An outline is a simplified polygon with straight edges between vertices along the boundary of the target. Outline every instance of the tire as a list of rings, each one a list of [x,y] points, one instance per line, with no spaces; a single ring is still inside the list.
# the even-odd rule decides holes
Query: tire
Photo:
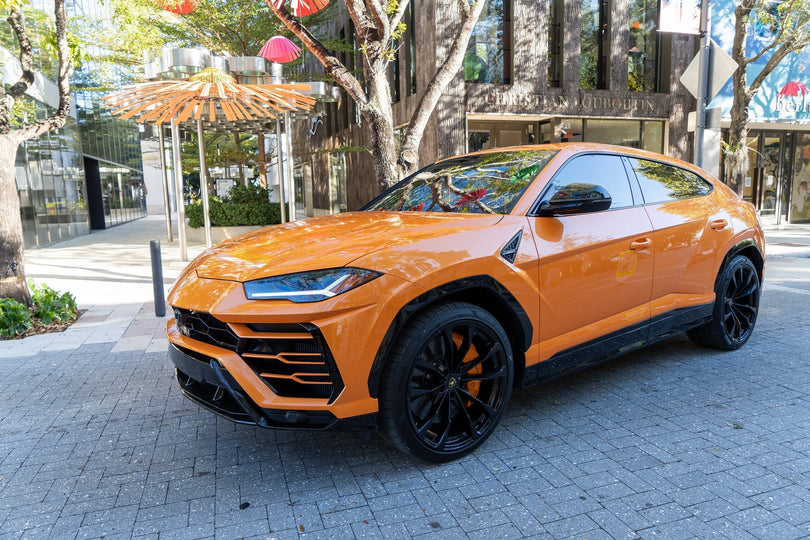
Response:
[[[707,347],[729,351],[738,349],[748,340],[755,326],[758,310],[761,288],[758,271],[751,260],[744,256],[736,255],[723,269],[718,280],[712,320],[687,332],[688,337],[697,344]]]
[[[431,462],[447,462],[467,454],[482,444],[497,426],[510,398],[514,375],[514,364],[510,342],[501,325],[489,312],[475,305],[459,302],[452,302],[431,308],[415,317],[404,330],[396,342],[381,378],[380,397],[380,424],[389,441],[401,451]]]

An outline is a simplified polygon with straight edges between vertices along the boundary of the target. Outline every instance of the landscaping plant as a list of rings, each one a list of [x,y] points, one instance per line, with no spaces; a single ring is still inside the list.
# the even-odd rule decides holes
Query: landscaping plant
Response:
[[[63,322],[68,321],[76,315],[77,311],[77,306],[75,298],[70,292],[59,293],[45,284],[37,286],[33,281],[29,281],[29,285],[32,292],[33,313],[35,317],[45,324],[49,324],[54,321]]]
[[[28,308],[23,304],[11,298],[0,298],[0,336],[6,338],[13,338],[31,328],[32,326],[32,319]]]
[[[209,196],[209,213],[212,226],[238,226],[267,225],[280,223],[280,208],[279,203],[268,202],[268,193],[266,189],[255,185],[238,185],[231,188],[229,194],[222,197]],[[186,213],[189,227],[198,228],[203,226],[203,212],[202,203],[199,201],[186,206]]]
[[[0,298],[0,338],[7,339],[14,339],[34,328],[33,334],[57,330],[63,330],[66,326],[61,324],[77,318],[78,309],[75,297],[69,292],[61,293],[44,284],[37,285],[30,279],[28,283],[31,292],[32,306],[30,307],[11,298]]]

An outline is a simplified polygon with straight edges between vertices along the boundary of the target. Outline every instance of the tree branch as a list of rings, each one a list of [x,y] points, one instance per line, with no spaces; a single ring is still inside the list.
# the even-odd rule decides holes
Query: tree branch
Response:
[[[70,111],[70,100],[69,77],[72,70],[66,34],[66,17],[64,0],[54,0],[54,11],[56,34],[57,55],[59,67],[58,72],[57,85],[59,96],[59,104],[54,115],[44,120],[20,128],[17,133],[21,140],[27,140],[38,136],[48,131],[62,127],[65,123]]]
[[[282,8],[277,8],[271,0],[264,0],[277,17],[281,20],[288,29],[299,38],[321,63],[327,72],[347,93],[360,107],[364,107],[368,102],[368,97],[361,84],[339,60],[331,54],[317,38],[286,10]]]
[[[396,29],[403,17],[405,12],[410,4],[414,0],[399,0],[400,2],[396,10],[389,19],[389,27],[392,29]]]
[[[375,27],[369,19],[367,14],[363,8],[364,4],[362,1],[352,0],[345,0],[344,2],[357,32],[359,41],[362,43],[374,40]]]
[[[24,18],[22,12],[17,9],[13,9],[7,20],[14,31],[20,45],[20,51],[19,58],[23,72],[20,78],[7,92],[8,95],[15,99],[22,97],[29,87],[34,83],[35,77],[32,65],[32,47],[25,28]]]
[[[457,4],[459,9],[464,17],[467,17],[471,16],[473,7],[467,0],[457,0]],[[476,22],[478,18],[478,14],[480,14],[481,9],[478,9],[475,18]],[[484,3],[482,0],[477,0],[482,9]]]
[[[242,13],[238,27],[240,30],[238,39],[242,47],[242,55],[251,55],[246,49],[246,45],[245,41],[242,36],[244,34],[243,30],[246,19],[248,12],[252,6],[254,0],[248,0],[248,6],[242,9]],[[256,54],[255,52],[252,54]]]
[[[366,0],[366,3],[373,19],[376,31],[375,32],[374,39],[378,41],[387,42],[390,37],[391,29],[385,9],[380,0]]]
[[[748,63],[745,54],[744,46],[747,33],[747,26],[750,14],[753,8],[754,1],[750,0],[744,0],[735,10],[735,32],[732,47],[732,56],[739,65],[738,70],[745,70]]]
[[[798,46],[791,40],[789,40],[776,50],[766,63],[761,72],[757,75],[749,86],[748,91],[752,96],[756,94],[767,76],[771,74],[778,64],[789,54],[803,48],[803,46]]]
[[[471,6],[466,0],[457,0],[461,14],[461,18],[448,55],[427,86],[412,116],[403,141],[397,161],[397,165],[401,175],[411,171],[418,161],[418,148],[420,140],[431,114],[447,85],[458,72],[461,67],[469,38],[471,34],[484,5],[484,0],[479,0]]]
[[[760,52],[754,56],[750,58],[746,58],[746,63],[749,64],[755,63],[767,52],[773,49],[781,42],[783,42],[783,38],[785,31],[785,26],[780,24],[779,30],[773,41],[766,46],[762,48]]]

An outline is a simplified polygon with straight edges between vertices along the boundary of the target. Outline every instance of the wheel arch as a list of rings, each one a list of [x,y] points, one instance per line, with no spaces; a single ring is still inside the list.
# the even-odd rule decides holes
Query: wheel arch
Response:
[[[525,362],[525,353],[530,346],[533,334],[533,328],[529,317],[521,305],[508,289],[491,276],[485,275],[477,275],[446,283],[426,292],[407,303],[397,314],[385,334],[371,367],[368,380],[369,393],[371,397],[378,398],[381,374],[391,352],[392,347],[407,324],[413,317],[434,305],[456,300],[476,305],[492,314],[502,326],[508,337],[512,347],[515,364],[515,384],[522,378]]]
[[[739,242],[732,247],[727,253],[722,262],[715,277],[715,290],[717,289],[718,281],[724,269],[733,258],[738,255],[742,255],[751,260],[757,270],[760,281],[762,281],[764,272],[764,265],[765,259],[757,243],[754,239],[749,238]]]

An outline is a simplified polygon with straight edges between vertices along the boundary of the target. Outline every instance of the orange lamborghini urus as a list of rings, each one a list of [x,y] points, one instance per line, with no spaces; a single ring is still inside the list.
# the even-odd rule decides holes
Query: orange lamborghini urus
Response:
[[[753,207],[704,171],[684,162],[653,153],[605,145],[572,143],[499,149],[451,158],[423,168],[373,200],[362,211],[307,219],[263,229],[212,247],[192,262],[181,275],[168,296],[176,317],[167,324],[170,354],[182,392],[200,405],[237,422],[272,428],[322,429],[342,427],[379,427],[395,447],[429,461],[449,461],[475,449],[493,432],[508,404],[512,388],[546,381],[684,331],[697,344],[725,350],[737,349],[749,339],[756,321],[764,264],[763,234]]]

